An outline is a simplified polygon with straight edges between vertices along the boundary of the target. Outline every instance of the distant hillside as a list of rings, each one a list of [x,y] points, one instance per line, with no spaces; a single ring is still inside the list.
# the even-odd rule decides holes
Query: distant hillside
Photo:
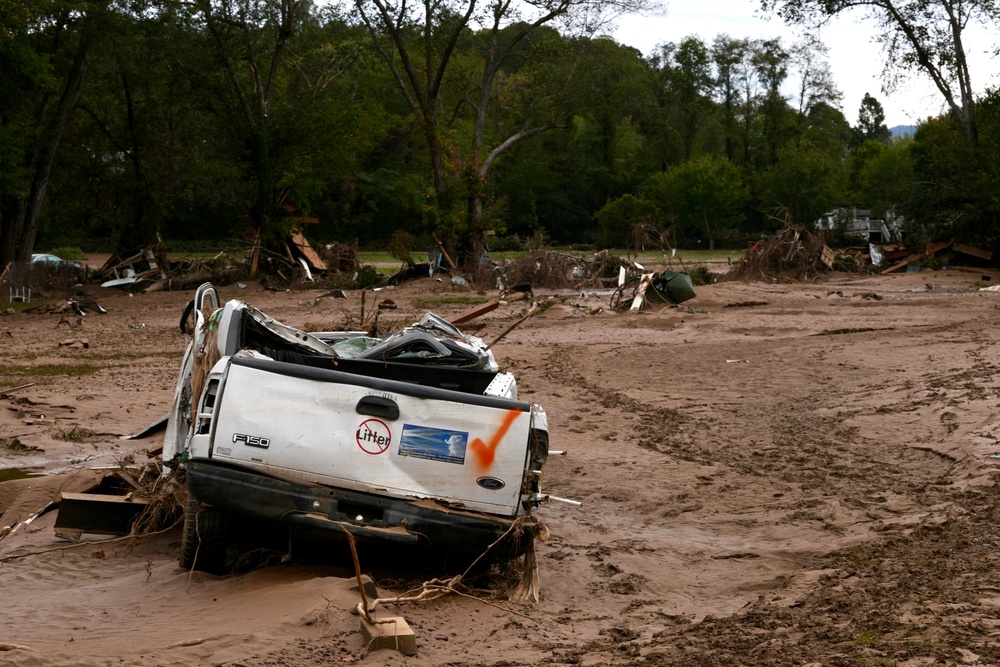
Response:
[[[913,136],[916,130],[916,126],[912,125],[899,125],[892,127],[889,131],[893,137],[902,137],[908,134],[908,135]]]

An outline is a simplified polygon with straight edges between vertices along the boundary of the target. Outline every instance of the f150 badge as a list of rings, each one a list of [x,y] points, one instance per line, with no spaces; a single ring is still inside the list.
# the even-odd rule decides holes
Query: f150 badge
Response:
[[[270,439],[257,436],[237,433],[234,432],[232,442],[242,442],[249,446],[264,448],[268,448]]]

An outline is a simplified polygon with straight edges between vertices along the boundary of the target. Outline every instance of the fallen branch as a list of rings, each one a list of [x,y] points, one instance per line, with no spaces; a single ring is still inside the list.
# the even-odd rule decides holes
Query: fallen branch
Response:
[[[533,315],[544,309],[540,307],[532,307],[524,316],[506,329],[485,348],[489,350],[499,342],[508,334],[523,323]]]
[[[22,389],[29,388],[35,386],[35,382],[22,385],[2,390],[5,395],[6,394],[12,392],[18,391]]]

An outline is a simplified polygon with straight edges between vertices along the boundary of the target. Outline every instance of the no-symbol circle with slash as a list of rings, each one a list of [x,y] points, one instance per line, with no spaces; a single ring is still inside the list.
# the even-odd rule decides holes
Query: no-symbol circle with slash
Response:
[[[389,447],[391,443],[391,431],[386,423],[378,419],[368,419],[361,423],[356,432],[356,440],[359,447],[368,454],[376,455],[384,453]]]

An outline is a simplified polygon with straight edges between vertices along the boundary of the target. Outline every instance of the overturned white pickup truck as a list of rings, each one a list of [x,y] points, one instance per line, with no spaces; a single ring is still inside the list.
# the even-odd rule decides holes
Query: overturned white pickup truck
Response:
[[[219,573],[226,570],[227,520],[232,514],[282,525],[312,535],[344,538],[345,530],[360,540],[407,544],[460,559],[476,557],[491,545],[490,558],[514,558],[529,546],[538,526],[530,511],[543,499],[537,484],[548,453],[547,419],[542,407],[517,400],[516,378],[500,370],[485,344],[430,312],[417,323],[380,340],[357,332],[308,333],[283,325],[241,301],[231,300],[221,309],[215,288],[205,283],[197,291],[182,320],[194,319],[194,336],[184,356],[162,453],[169,469],[184,469],[189,493],[180,557],[182,567]]]

